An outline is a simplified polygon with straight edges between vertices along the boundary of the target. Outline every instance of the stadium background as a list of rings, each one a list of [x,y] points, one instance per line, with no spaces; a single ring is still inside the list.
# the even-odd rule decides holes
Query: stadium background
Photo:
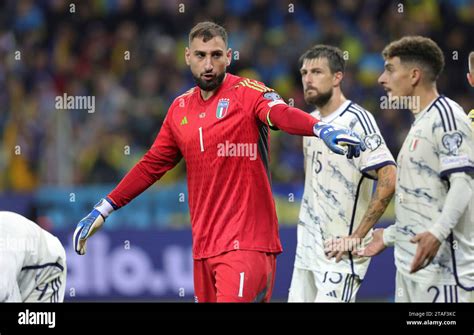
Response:
[[[7,0],[0,5],[0,209],[17,211],[36,221],[59,237],[67,250],[69,269],[67,301],[90,300],[114,300],[193,301],[191,242],[185,180],[185,167],[182,163],[146,192],[110,218],[102,231],[89,242],[89,254],[85,257],[76,256],[72,251],[71,236],[77,222],[86,215],[95,202],[107,193],[147,150],[160,128],[169,105],[175,97],[194,85],[183,56],[190,28],[199,21],[212,20],[225,26],[235,58],[229,72],[261,80],[296,106],[309,111],[303,100],[297,60],[300,54],[313,44],[326,43],[338,46],[349,54],[343,88],[346,96],[373,112],[391,151],[396,156],[411,122],[409,111],[380,110],[380,98],[384,93],[376,82],[384,66],[380,53],[386,43],[405,35],[421,34],[433,38],[443,49],[446,59],[446,68],[439,81],[439,90],[462,105],[466,111],[472,109],[472,96],[465,81],[469,46],[474,45],[474,0],[418,0],[396,1],[356,0],[279,1],[257,0],[202,1],[114,0],[80,1],[48,0]],[[290,282],[296,241],[296,224],[304,177],[300,137],[271,132],[271,167],[284,252],[279,258],[277,277],[273,301],[285,301]],[[373,261],[359,296],[360,301],[392,301],[394,278],[393,254],[388,251]],[[95,97],[95,114],[83,110],[59,110],[55,108],[55,97],[63,94]],[[381,225],[393,223],[393,205],[382,219]]]

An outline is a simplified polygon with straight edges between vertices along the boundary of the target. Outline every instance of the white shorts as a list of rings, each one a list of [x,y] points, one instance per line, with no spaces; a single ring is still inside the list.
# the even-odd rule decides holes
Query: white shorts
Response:
[[[451,285],[431,283],[427,284],[413,281],[398,271],[396,272],[396,281],[395,302],[420,302],[441,303],[464,302],[474,302],[474,291],[467,291],[456,285]]]
[[[362,282],[359,277],[351,274],[329,271],[323,272],[300,269],[295,267],[293,273],[289,294],[288,302],[355,302],[356,295]]]

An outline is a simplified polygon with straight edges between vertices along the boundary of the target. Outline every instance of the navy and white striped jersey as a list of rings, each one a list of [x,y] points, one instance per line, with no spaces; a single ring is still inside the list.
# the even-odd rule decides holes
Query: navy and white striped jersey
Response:
[[[414,281],[454,285],[456,276],[469,286],[474,285],[474,219],[473,202],[471,198],[470,206],[453,230],[452,236],[442,243],[437,255],[429,266],[413,274],[409,274],[410,266],[416,252],[417,244],[411,243],[410,239],[416,234],[427,231],[441,215],[449,187],[448,177],[451,173],[464,171],[470,174],[474,173],[473,134],[469,119],[461,107],[455,101],[441,95],[424,110],[418,113],[398,156],[398,164],[396,194],[396,225],[391,231],[395,239],[395,258],[397,269]],[[457,265],[453,266],[453,251],[455,255],[454,260]],[[453,237],[453,243],[448,241]]]
[[[303,137],[303,147],[305,159],[305,187],[299,216],[298,233],[298,240],[295,263],[295,267],[315,271],[332,271],[357,275],[362,279],[368,267],[369,259],[365,258],[347,258],[336,264],[334,260],[327,260],[324,251],[324,242],[328,239],[350,235],[359,225],[372,197],[376,169],[388,164],[395,164],[393,157],[388,149],[372,114],[348,99],[336,111],[322,120],[333,125],[351,129],[361,135],[367,145],[367,149],[359,158],[348,159],[344,156],[335,154],[319,139],[314,137]],[[320,118],[319,112],[315,111],[311,115]],[[371,236],[369,231],[364,243],[368,242]]]

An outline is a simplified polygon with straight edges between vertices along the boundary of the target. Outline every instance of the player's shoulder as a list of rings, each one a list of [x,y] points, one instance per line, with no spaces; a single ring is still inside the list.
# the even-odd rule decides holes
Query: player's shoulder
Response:
[[[372,114],[366,109],[358,104],[354,102],[349,100],[347,105],[343,112],[339,115],[342,117],[347,118],[349,123],[348,126],[351,128],[357,128],[364,132],[365,135],[369,135],[378,132],[378,130],[375,119]]]
[[[463,108],[457,103],[453,100],[445,96],[441,95],[431,104],[430,108],[430,112],[434,111],[434,113],[430,113],[433,122],[441,123],[444,132],[455,131],[461,126],[465,125],[469,125],[469,119],[466,114]]]
[[[176,105],[182,104],[184,101],[188,101],[196,91],[197,87],[193,87],[175,98],[171,105],[172,107]]]
[[[233,86],[233,90],[239,91],[243,93],[258,94],[270,92],[274,92],[275,91],[271,88],[267,87],[263,82],[258,81],[254,79],[246,78],[244,77],[232,76],[235,77],[235,82]]]
[[[0,211],[0,225],[7,230],[3,233],[7,233],[10,235],[16,235],[20,236],[35,235],[39,233],[42,229],[38,225],[27,218],[19,214],[13,212],[7,211]]]
[[[168,111],[167,115],[171,115],[175,109],[182,109],[189,105],[189,101],[193,96],[197,89],[197,87],[194,87],[176,97],[171,104],[168,110]]]

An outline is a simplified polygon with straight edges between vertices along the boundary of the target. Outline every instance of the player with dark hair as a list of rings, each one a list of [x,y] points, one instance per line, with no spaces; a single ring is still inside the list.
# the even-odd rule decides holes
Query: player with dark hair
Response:
[[[407,97],[420,98],[419,106],[411,110],[415,119],[398,156],[398,164],[395,207],[396,223],[387,228],[374,231],[372,243],[356,253],[361,256],[374,256],[388,246],[395,245],[395,262],[397,267],[395,300],[401,302],[474,302],[474,229],[473,192],[474,154],[473,131],[468,118],[461,107],[454,101],[438,93],[436,83],[444,65],[443,52],[433,40],[419,36],[409,36],[391,43],[383,51],[385,70],[378,80],[392,99]]]
[[[324,45],[316,45],[304,53],[300,59],[300,70],[306,104],[316,107],[311,116],[338,127],[349,128],[360,133],[368,149],[358,157],[349,160],[331,153],[321,140],[314,137],[303,137],[303,147],[305,162],[305,187],[299,216],[297,233],[298,237],[295,261],[289,296],[289,302],[349,302],[354,301],[370,262],[370,258],[355,258],[349,252],[361,244],[366,244],[370,241],[372,228],[386,209],[394,193],[396,169],[393,157],[388,149],[372,114],[354,102],[345,98],[341,88],[345,70],[345,62],[342,51],[334,46]],[[374,194],[374,180],[378,180]]]
[[[278,233],[278,225],[272,193],[269,166],[269,127],[278,128],[291,134],[320,137],[335,153],[344,154],[346,144],[348,157],[358,156],[365,146],[352,131],[333,127],[323,123],[300,110],[287,105],[277,93],[260,82],[226,73],[226,68],[230,65],[232,52],[227,43],[227,34],[224,28],[212,22],[201,22],[191,30],[185,56],[197,86],[177,97],[170,107],[160,131],[152,147],[109,195],[97,204],[92,212],[79,223],[74,234],[74,244],[77,253],[84,254],[87,239],[102,225],[105,219],[112,211],[124,206],[159,179],[183,158],[186,163],[193,245],[195,298],[199,302],[234,302],[269,301],[273,286],[277,254],[282,251]]]

